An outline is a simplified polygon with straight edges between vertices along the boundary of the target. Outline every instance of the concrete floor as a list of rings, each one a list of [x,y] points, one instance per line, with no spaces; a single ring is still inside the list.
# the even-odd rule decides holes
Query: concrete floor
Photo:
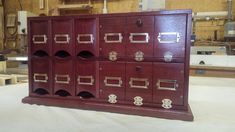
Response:
[[[146,117],[108,113],[62,108],[40,106],[34,105],[22,104],[20,100],[28,94],[27,84],[11,85],[0,87],[0,132],[53,132],[88,132],[92,131],[101,132],[143,132],[203,132],[234,132],[235,128],[235,79],[217,78],[190,77],[190,104],[195,118],[194,122],[189,122]]]

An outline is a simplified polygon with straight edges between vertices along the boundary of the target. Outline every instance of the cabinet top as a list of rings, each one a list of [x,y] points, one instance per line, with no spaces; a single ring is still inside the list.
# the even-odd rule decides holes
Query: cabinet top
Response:
[[[178,14],[190,14],[188,15],[192,14],[192,10],[190,9],[183,9],[185,10],[181,9],[183,10],[168,10],[154,11],[138,12],[132,12],[120,13],[116,13],[100,14],[84,14],[68,16],[51,16],[29,17],[29,19],[35,19],[52,18],[69,18],[73,17],[74,18],[79,17],[77,18],[82,17],[109,17],[113,16],[113,17],[130,16],[140,16],[147,15],[145,16],[152,15],[161,15]]]

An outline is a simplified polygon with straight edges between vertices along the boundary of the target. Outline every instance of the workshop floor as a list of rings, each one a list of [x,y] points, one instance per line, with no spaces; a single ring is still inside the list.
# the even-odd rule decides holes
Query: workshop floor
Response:
[[[22,104],[20,100],[28,94],[28,84],[9,85],[0,87],[0,132],[67,132],[92,132],[90,131],[99,132],[173,132],[234,132],[235,128],[235,79],[221,78],[191,77],[190,78],[190,103],[195,119],[193,122],[189,122],[146,117],[117,114],[102,112],[89,111],[72,109],[51,107],[23,104]]]

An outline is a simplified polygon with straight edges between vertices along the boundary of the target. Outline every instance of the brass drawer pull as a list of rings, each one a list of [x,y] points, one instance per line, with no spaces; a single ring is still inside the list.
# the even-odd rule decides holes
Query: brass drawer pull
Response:
[[[69,34],[55,34],[54,39],[55,43],[68,44],[69,44],[70,39]]]
[[[146,78],[130,78],[129,84],[131,88],[137,88],[144,89],[148,89],[149,83],[148,79]],[[142,85],[135,85],[134,82],[144,82],[144,83],[143,87]]]
[[[117,59],[117,57],[118,53],[114,51],[111,51],[109,54],[109,60],[114,61],[118,60]]]
[[[47,42],[47,36],[45,35],[33,35],[33,36],[32,40],[34,44],[46,44]]]
[[[172,107],[172,100],[168,99],[163,99],[162,102],[162,107],[166,109],[171,109]]]
[[[143,98],[139,96],[135,96],[137,97],[134,97],[134,103],[133,101],[134,105],[138,106],[142,106],[143,104]]]
[[[179,86],[177,82],[177,80],[173,80],[159,79],[157,83],[156,82],[157,89],[161,90],[165,90],[176,91]],[[172,85],[172,87],[166,86],[162,86],[162,82],[163,83]]]
[[[159,43],[165,44],[167,43],[171,44],[169,43],[178,43],[181,37],[179,33],[177,32],[162,32],[161,34],[160,32],[157,38]],[[173,40],[167,40],[163,38],[165,36],[175,36],[175,39]]]
[[[131,43],[149,43],[149,41],[150,37],[148,33],[130,33],[129,39]],[[134,40],[135,35],[136,36],[145,36],[145,40]]]
[[[105,77],[104,82],[105,86],[116,87],[121,87],[122,85],[122,81],[121,77]],[[118,83],[110,83],[107,81],[118,81]]]
[[[55,77],[55,83],[64,84],[69,84],[70,80],[70,79],[69,75],[60,75],[56,74]]]
[[[108,97],[108,102],[112,104],[118,103],[117,102],[117,96],[114,94],[110,94]]]
[[[94,84],[94,80],[93,76],[78,76],[77,80],[78,84],[83,85],[93,85]],[[81,81],[84,79],[87,80],[89,79],[91,81],[87,82]]]
[[[33,77],[34,78],[34,82],[40,82],[47,83],[48,82],[48,78],[47,74],[43,74],[35,73]],[[44,79],[41,79],[42,78]]]
[[[104,39],[105,43],[122,43],[123,37],[121,33],[105,33]],[[118,36],[118,39],[116,40],[109,40],[108,37],[116,37],[114,36]]]
[[[94,42],[94,38],[93,34],[78,34],[77,39],[77,41],[78,43],[91,44]],[[81,40],[81,38],[86,38],[84,37],[89,37],[89,40]]]

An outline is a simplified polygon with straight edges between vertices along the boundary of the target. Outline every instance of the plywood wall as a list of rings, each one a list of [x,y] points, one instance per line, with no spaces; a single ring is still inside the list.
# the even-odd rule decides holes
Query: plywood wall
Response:
[[[227,10],[227,0],[166,0],[166,9],[191,9],[195,12],[220,11],[224,11]],[[221,39],[223,38],[223,21],[218,21],[214,22],[197,22],[196,25],[196,34],[198,39],[213,39],[215,30],[218,30],[218,38]],[[134,12],[138,11],[138,4],[139,0],[108,0],[108,9],[109,13],[126,12]],[[39,0],[21,0],[23,10],[26,10],[32,12],[36,14],[48,14],[48,11],[55,8],[61,1],[59,0],[45,0],[45,8],[42,10],[39,9]],[[5,9],[6,9],[6,13],[16,13],[20,8],[19,4],[17,0],[6,0]],[[92,0],[93,8],[92,13],[102,13],[103,4],[103,0]],[[233,11],[235,15],[235,0],[233,3],[234,10]],[[77,0],[69,0],[67,1],[74,2],[79,1]],[[85,0],[78,0],[81,1],[87,1]]]

